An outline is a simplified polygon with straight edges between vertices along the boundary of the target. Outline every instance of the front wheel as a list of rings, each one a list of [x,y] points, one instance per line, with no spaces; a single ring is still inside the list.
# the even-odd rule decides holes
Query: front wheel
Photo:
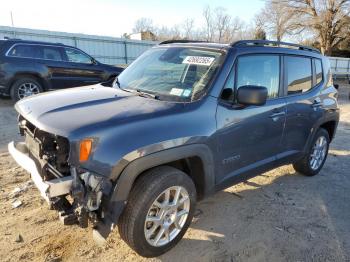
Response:
[[[153,257],[161,255],[176,245],[184,235],[192,220],[194,212],[196,199],[196,190],[192,180],[186,174],[179,170],[172,167],[164,166],[150,170],[146,173],[137,181],[130,194],[130,198],[118,224],[119,232],[123,240],[140,255],[146,257]]]
[[[294,169],[304,175],[309,176],[313,176],[319,173],[323,166],[326,160],[328,153],[329,146],[330,140],[328,132],[324,128],[320,128],[317,132],[313,140],[311,147],[307,153],[302,159],[297,162],[293,164]]]

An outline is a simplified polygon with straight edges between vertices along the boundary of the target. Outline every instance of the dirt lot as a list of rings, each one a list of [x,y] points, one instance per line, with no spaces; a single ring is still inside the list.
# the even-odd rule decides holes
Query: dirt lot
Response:
[[[172,250],[166,254],[153,260],[158,261],[308,261],[350,261],[350,127],[350,101],[346,98],[350,90],[350,85],[341,84],[340,104],[341,108],[341,121],[327,161],[321,173],[313,178],[305,177],[295,173],[291,166],[285,166],[229,188],[198,204],[195,218],[189,230],[182,241]],[[91,229],[82,229],[76,226],[64,226],[59,223],[56,212],[49,210],[36,189],[26,183],[29,179],[28,174],[16,166],[6,151],[6,145],[10,140],[18,139],[15,114],[12,102],[0,98],[0,260],[5,261],[31,260],[40,261],[134,261],[146,260],[137,255],[120,239],[118,232],[114,232],[105,247],[97,247],[93,242]],[[16,197],[11,194],[17,186],[27,189]],[[22,201],[22,206],[13,209],[12,202],[17,199]]]

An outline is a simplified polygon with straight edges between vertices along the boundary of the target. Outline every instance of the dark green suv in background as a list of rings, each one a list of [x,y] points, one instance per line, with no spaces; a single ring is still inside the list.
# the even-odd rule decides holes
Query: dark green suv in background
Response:
[[[116,76],[118,76],[124,68],[102,64],[95,59],[78,48],[57,43],[40,42],[16,39],[9,39],[7,40],[0,40],[0,94],[6,95],[10,95],[13,100],[17,101],[26,97],[46,91],[102,83],[110,87]]]

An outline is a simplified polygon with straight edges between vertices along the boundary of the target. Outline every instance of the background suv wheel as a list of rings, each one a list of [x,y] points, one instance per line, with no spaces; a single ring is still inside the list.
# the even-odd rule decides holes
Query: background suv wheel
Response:
[[[118,223],[119,232],[123,240],[140,255],[146,257],[153,257],[161,255],[176,245],[184,235],[192,220],[194,212],[196,199],[196,190],[193,181],[186,174],[179,170],[172,167],[163,166],[149,170],[137,181],[132,190],[126,207]]]
[[[25,77],[19,79],[15,81],[11,88],[11,98],[15,101],[19,101],[19,100],[29,96],[37,94],[43,92],[43,88],[41,84],[34,78],[29,77]]]
[[[293,164],[294,169],[300,173],[304,175],[311,176],[318,174],[325,162],[328,154],[330,140],[328,132],[324,128],[320,128],[317,132],[309,149],[306,155],[302,159],[297,162]]]

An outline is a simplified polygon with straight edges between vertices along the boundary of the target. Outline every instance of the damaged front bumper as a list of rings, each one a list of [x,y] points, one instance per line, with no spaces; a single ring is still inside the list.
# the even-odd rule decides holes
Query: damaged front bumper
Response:
[[[48,180],[44,180],[35,162],[31,157],[26,143],[22,142],[19,143],[11,142],[8,145],[8,151],[19,166],[29,172],[34,183],[40,192],[42,197],[46,200],[50,207],[53,207],[59,211],[60,219],[63,224],[68,225],[77,223],[82,227],[87,227],[88,223],[88,217],[94,223],[94,239],[101,244],[107,238],[113,227],[113,223],[105,217],[105,212],[101,212],[101,199],[103,194],[108,195],[111,190],[111,184],[105,179],[94,175],[89,172],[77,173],[76,168],[71,168],[71,175]],[[65,196],[70,195],[74,200],[72,204],[68,203]],[[109,221],[106,223],[101,221]],[[63,202],[58,202],[63,200]]]
[[[24,169],[30,173],[33,181],[40,192],[42,197],[50,204],[51,203],[51,199],[60,196],[66,195],[70,193],[73,182],[73,176],[67,176],[60,178],[56,178],[48,181],[44,181],[40,174],[36,165],[34,161],[29,157],[29,153],[25,143],[20,143],[10,142],[8,145],[8,150],[11,155],[16,162]]]

